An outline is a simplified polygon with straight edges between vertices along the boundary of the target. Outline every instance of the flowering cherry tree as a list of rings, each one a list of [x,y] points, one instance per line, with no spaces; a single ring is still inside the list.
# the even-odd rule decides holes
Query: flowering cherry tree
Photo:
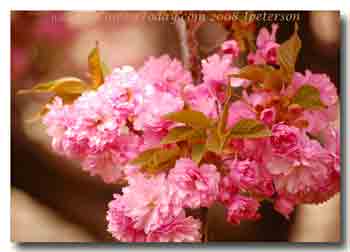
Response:
[[[71,159],[79,160],[83,169],[93,176],[100,176],[105,183],[125,183],[121,194],[114,195],[107,212],[108,230],[116,240],[124,242],[195,242],[204,241],[207,227],[205,212],[216,202],[226,207],[227,222],[238,224],[243,220],[258,220],[261,216],[258,211],[262,201],[268,200],[274,205],[274,209],[288,219],[296,205],[306,203],[315,204],[324,202],[340,190],[340,157],[339,130],[333,125],[337,118],[338,97],[336,88],[328,76],[307,70],[303,73],[295,71],[295,65],[301,45],[296,24],[293,35],[281,44],[276,41],[278,25],[273,23],[271,33],[266,27],[259,30],[253,50],[242,46],[241,36],[233,36],[222,44],[221,48],[194,67],[198,55],[194,55],[192,46],[197,46],[193,39],[195,29],[188,29],[185,38],[189,38],[190,67],[186,69],[179,60],[171,58],[167,55],[149,58],[139,70],[127,65],[109,72],[101,60],[97,47],[89,54],[89,69],[91,80],[87,82],[71,77],[38,84],[31,89],[20,92],[51,92],[55,94],[39,114],[51,138],[54,151]],[[243,58],[247,64],[241,66],[236,63]],[[194,214],[197,208],[199,215]]]

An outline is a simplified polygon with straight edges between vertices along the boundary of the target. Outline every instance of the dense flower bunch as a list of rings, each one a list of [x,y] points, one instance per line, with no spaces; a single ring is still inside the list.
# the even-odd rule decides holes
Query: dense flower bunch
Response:
[[[72,103],[66,102],[67,92],[61,96],[65,80],[51,83],[50,90],[58,94],[48,106],[43,121],[47,126],[54,150],[69,158],[79,160],[83,168],[92,175],[99,175],[107,184],[126,179],[127,185],[122,190],[122,194],[115,194],[107,212],[108,230],[115,239],[126,242],[196,242],[201,240],[203,230],[200,220],[189,215],[189,209],[210,208],[215,202],[223,204],[226,208],[227,221],[237,225],[243,220],[256,220],[260,218],[259,208],[263,199],[272,202],[276,211],[288,218],[296,205],[304,203],[322,203],[339,191],[340,161],[339,132],[334,123],[337,119],[338,96],[335,86],[326,74],[317,74],[307,70],[303,73],[295,72],[294,67],[300,47],[300,41],[296,30],[290,39],[281,44],[276,42],[277,25],[273,25],[271,34],[266,28],[261,29],[257,38],[257,51],[248,54],[247,65],[240,68],[235,62],[242,56],[236,40],[225,41],[219,52],[202,61],[202,81],[194,84],[190,74],[179,61],[166,55],[158,58],[151,57],[138,71],[129,66],[117,68],[100,80],[100,84],[83,89],[81,83],[67,93],[77,95]],[[70,84],[81,82],[70,78]],[[91,55],[91,62],[95,62],[96,55]]]

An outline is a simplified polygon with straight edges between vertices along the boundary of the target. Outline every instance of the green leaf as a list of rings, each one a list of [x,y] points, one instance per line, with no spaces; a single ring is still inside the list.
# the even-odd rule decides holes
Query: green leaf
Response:
[[[283,76],[280,70],[268,65],[248,65],[242,68],[241,68],[239,73],[230,75],[230,76],[234,77],[241,78],[253,81],[257,83],[263,83],[262,87],[267,90],[280,90],[282,86]]]
[[[301,48],[301,41],[298,35],[298,26],[296,22],[295,25],[294,32],[293,34],[288,40],[281,44],[277,51],[277,61],[283,74],[286,78],[287,82],[289,83],[295,71],[295,66],[299,52]]]
[[[56,80],[44,83],[40,83],[36,85],[30,89],[23,90],[19,90],[17,94],[41,93],[54,93],[59,96],[61,96],[73,94],[79,94],[79,95],[83,92],[88,88],[86,84],[81,80],[77,78],[71,77],[64,77],[66,78],[61,78]]]
[[[229,133],[228,138],[255,138],[266,137],[271,136],[271,131],[261,122],[257,120],[253,119],[243,119],[239,121],[231,128],[231,129]]]
[[[317,109],[324,108],[326,107],[323,103],[320,98],[320,91],[316,88],[310,85],[306,84],[305,84],[298,89],[296,93],[292,99],[292,104],[297,104],[301,106],[306,109]]]
[[[71,77],[67,77],[63,78],[52,81],[45,83],[40,83],[36,85],[31,89],[27,90],[22,90],[18,91],[18,94],[39,93],[53,93],[57,96],[59,96],[63,99],[64,103],[66,101],[73,101],[78,97],[85,91],[88,89],[88,86],[81,80],[77,78]]]
[[[235,74],[231,74],[230,77],[232,77],[241,78],[258,82],[264,82],[267,70],[267,68],[263,66],[259,65],[246,65],[240,69],[239,73]]]
[[[91,80],[91,84],[92,88],[96,89],[101,85],[103,84],[104,80],[103,70],[103,66],[101,62],[100,57],[98,45],[96,42],[96,47],[91,51],[88,57],[88,67]]]
[[[267,73],[265,77],[265,79],[263,83],[263,89],[266,90],[270,91],[271,90],[275,90],[280,91],[283,86],[284,78],[282,73],[281,70],[277,70],[275,69],[268,72]]]
[[[151,174],[157,173],[165,170],[166,169],[173,167],[177,158],[179,157],[180,151],[179,147],[176,146],[170,149],[158,148],[149,149],[141,153],[134,159],[129,162],[132,164],[137,165],[141,167],[141,170],[147,172]]]
[[[220,153],[221,151],[221,139],[216,129],[209,130],[206,144],[206,148],[210,151],[214,152],[215,153]]]
[[[16,94],[46,93],[52,93],[62,98],[64,104],[69,104],[73,102],[85,91],[92,88],[95,89],[101,85],[104,81],[104,73],[107,73],[107,67],[101,63],[99,53],[98,47],[96,44],[96,48],[93,49],[89,55],[88,60],[89,71],[91,79],[90,85],[85,83],[81,80],[77,78],[71,77],[66,77],[44,83],[40,83],[36,85],[30,89],[24,90],[19,90]],[[33,120],[40,119],[47,111],[46,105],[50,103],[49,101],[35,116]]]
[[[111,70],[108,65],[104,62],[102,60],[101,64],[102,72],[104,77],[109,75],[111,74]]]
[[[177,159],[171,159],[171,160],[161,163],[156,166],[152,165],[146,165],[141,167],[141,171],[150,174],[156,174],[162,172],[164,172],[174,167],[176,160]]]
[[[166,162],[175,157],[179,154],[180,149],[176,146],[170,149],[165,149],[163,148],[153,153],[152,160],[153,164],[155,167],[165,162]]]
[[[199,144],[194,144],[192,147],[191,156],[193,161],[194,161],[198,164],[199,164],[201,160],[205,153],[206,149],[206,145],[201,143],[197,143]]]
[[[176,146],[170,149],[161,149],[153,153],[152,157],[147,164],[142,167],[142,170],[147,172],[151,174],[153,174],[164,171],[174,166],[177,159],[179,157],[180,151],[179,147]]]
[[[161,144],[168,144],[175,143],[181,141],[183,141],[189,138],[194,135],[196,131],[193,128],[185,126],[179,126],[181,127],[177,127],[170,130],[166,136],[162,139]]]
[[[164,119],[172,121],[186,124],[188,126],[199,129],[204,128],[208,128],[212,125],[212,121],[201,112],[188,109],[186,109],[179,111],[170,113],[164,116]]]
[[[140,165],[141,166],[145,164],[151,160],[154,154],[155,153],[161,150],[161,148],[151,148],[153,149],[149,149],[140,153],[137,157],[130,161],[130,164],[136,165]]]
[[[36,85],[30,89],[22,89],[17,92],[18,95],[34,93],[40,93],[51,92],[51,89],[54,84],[53,80],[52,82],[40,83]]]
[[[71,95],[80,95],[85,91],[88,89],[87,85],[80,80],[81,79],[73,78],[61,78],[61,79],[54,81],[54,84],[51,90],[60,96]]]
[[[67,77],[44,83],[40,83],[36,85],[30,89],[23,90],[19,90],[17,94],[45,93],[52,93],[62,98],[64,104],[69,104],[79,97],[82,93],[88,89],[88,85],[87,85],[81,80],[77,78],[71,77]],[[27,122],[33,122],[38,120],[42,118],[48,111],[47,105],[52,102],[53,98],[49,98],[51,99]]]
[[[193,134],[186,139],[190,145],[191,144],[200,142],[204,142],[207,137],[206,130],[207,129],[195,129],[193,133]]]

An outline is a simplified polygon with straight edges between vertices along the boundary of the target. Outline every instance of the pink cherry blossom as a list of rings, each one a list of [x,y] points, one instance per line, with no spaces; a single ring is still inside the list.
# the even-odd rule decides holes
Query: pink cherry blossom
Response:
[[[300,73],[295,73],[291,84],[285,92],[290,96],[292,96],[296,93],[298,89],[304,85],[310,85],[318,89],[320,93],[320,97],[322,102],[328,107],[321,110],[305,110],[301,116],[308,121],[308,126],[307,131],[313,134],[319,134],[321,130],[328,126],[328,122],[337,120],[338,114],[338,98],[337,91],[335,86],[330,79],[326,74],[317,74],[313,73],[309,70],[306,70],[304,75]]]
[[[171,218],[167,220],[157,229],[148,234],[147,238],[147,242],[200,242],[202,236],[200,232],[201,226],[200,221],[192,217],[193,216],[185,217],[184,210],[179,215],[174,218]]]
[[[143,66],[139,71],[140,78],[149,83],[155,86],[159,91],[168,92],[172,93],[174,95],[179,95],[183,87],[192,83],[192,79],[191,75],[182,65],[177,59],[171,59],[168,55],[164,55],[158,58],[151,57],[145,62]]]
[[[236,139],[234,138],[228,142],[228,146],[227,147],[233,151],[241,160],[248,159],[254,160],[259,163],[263,163],[266,158],[267,151],[270,149],[268,148],[270,139],[269,138],[243,139]]]
[[[127,180],[132,179],[132,177],[140,173],[140,167],[137,165],[133,165],[128,163],[124,167],[124,171],[125,177]]]
[[[175,96],[168,92],[163,92],[156,89],[153,86],[147,85],[144,97],[143,105],[139,113],[134,119],[134,126],[136,130],[150,130],[154,132],[158,132],[164,135],[164,132],[172,126],[175,124],[170,121],[163,119],[163,116],[169,113],[178,111],[182,109],[184,105],[183,99],[179,96]]]
[[[100,176],[105,183],[114,183],[122,180],[128,182],[109,204],[107,214],[108,230],[116,240],[124,242],[197,242],[201,240],[201,221],[188,214],[190,209],[209,208],[218,201],[226,208],[226,221],[237,225],[244,220],[256,220],[261,217],[259,210],[261,201],[265,199],[272,201],[275,210],[288,219],[297,205],[307,203],[322,203],[340,191],[340,131],[335,126],[339,113],[339,100],[336,88],[327,75],[313,73],[309,70],[294,74],[291,82],[280,90],[264,91],[249,80],[231,77],[241,71],[237,65],[240,52],[236,40],[228,40],[223,43],[220,51],[201,61],[202,79],[193,83],[191,73],[182,66],[181,62],[166,55],[156,58],[151,56],[138,71],[129,65],[114,69],[98,88],[85,91],[72,104],[64,104],[63,99],[56,96],[47,106],[48,112],[43,118],[54,151],[68,158],[79,161],[83,170],[93,176]],[[248,64],[277,64],[277,51],[280,45],[276,42],[277,24],[273,24],[271,32],[266,28],[260,29],[256,42],[257,50],[248,54]],[[261,122],[271,134],[263,136],[232,138],[228,131],[243,119],[253,119]],[[324,107],[308,109],[300,104],[293,104],[293,97],[302,85],[310,85],[318,90]],[[165,115],[185,109],[200,111],[213,121],[211,127],[205,128],[195,123],[184,123],[189,118],[175,122],[166,119]],[[190,158],[194,144],[207,142],[206,136],[214,129],[219,131],[215,150],[205,149],[202,160],[198,163]],[[173,127],[185,125],[204,133],[179,139],[170,144],[161,144],[163,139]],[[171,148],[176,146],[181,150],[175,158],[165,159],[153,174],[144,168],[156,165],[161,160],[150,153],[141,153],[152,148]],[[218,121],[222,116],[227,88],[232,88],[235,94],[229,101],[226,132],[221,132]],[[144,160],[136,165],[131,161],[137,157]],[[301,125],[299,120],[308,121]],[[240,130],[248,130],[243,125]]]
[[[295,201],[284,197],[279,196],[274,203],[274,209],[278,212],[282,214],[286,219],[289,219],[290,214],[293,212],[295,205]]]
[[[227,209],[227,221],[233,224],[240,224],[241,219],[242,220],[256,220],[260,218],[260,213],[259,215],[258,210],[260,206],[259,202],[253,198],[248,197],[237,194],[232,200],[230,204]]]
[[[274,192],[272,181],[272,176],[268,172],[263,165],[253,160],[238,160],[236,159],[229,163],[230,171],[230,179],[232,179],[234,184],[235,184],[242,190],[248,191],[257,194],[270,197]]]
[[[143,143],[140,147],[141,151],[144,151],[151,148],[158,146],[161,140],[167,133],[167,128],[161,129],[157,131],[154,130],[154,128],[145,128],[142,134]],[[169,123],[166,125],[173,125],[169,122]]]
[[[108,223],[108,231],[112,234],[115,239],[124,242],[146,242],[146,235],[142,229],[135,229],[133,224],[133,220],[127,216],[125,211],[126,205],[122,198],[122,196],[118,194],[114,194],[114,200],[110,202],[108,206],[109,210],[108,210],[106,219]]]
[[[330,125],[320,133],[323,141],[323,145],[325,149],[329,151],[330,155],[333,157],[334,161],[334,169],[339,175],[340,171],[340,134],[339,129],[335,128],[335,127]]]
[[[292,199],[297,203],[301,203],[322,202],[330,198],[339,188],[339,183],[335,166],[337,162],[333,155],[323,147],[315,140],[309,139],[309,137],[298,129],[281,123],[276,125],[272,129],[271,145],[272,153],[270,157],[267,152],[265,163],[268,169],[273,176],[275,188],[278,194],[288,198]]]
[[[81,148],[85,148],[87,152],[96,152],[101,151],[110,144],[114,143],[118,135],[122,134],[121,130],[122,126],[126,124],[126,117],[116,113],[114,109],[102,100],[97,92],[91,91],[83,94],[74,102],[73,107],[76,118],[72,125],[67,129],[66,133],[71,139],[73,144],[79,144]],[[87,153],[81,153],[84,155]]]
[[[200,231],[201,225],[200,221],[190,217],[186,217],[180,201],[179,203],[177,196],[170,192],[168,182],[164,174],[161,174],[147,179],[143,174],[135,172],[129,178],[129,185],[123,189],[123,195],[114,195],[114,200],[109,203],[109,210],[107,214],[108,230],[115,238],[125,242],[196,242],[200,241],[201,237]]]
[[[222,84],[224,85],[228,83],[228,73],[229,75],[232,68],[232,58],[229,56],[219,56],[218,54],[214,54],[206,59],[202,60],[202,67],[203,79],[204,83],[213,84]]]
[[[206,59],[202,60],[202,67],[203,81],[210,89],[214,96],[218,97],[219,100],[223,102],[225,98],[226,85],[228,85],[230,80],[229,78],[229,74],[233,73],[232,58],[230,55],[226,55],[220,56],[218,54],[214,54]]]
[[[215,165],[204,164],[198,167],[196,163],[190,159],[180,158],[182,159],[177,160],[174,168],[170,172],[168,178],[169,182],[179,198],[181,198],[185,206],[191,208],[205,207],[209,207],[216,199],[219,191],[219,185],[220,175],[217,171]]]
[[[259,65],[257,64],[262,64],[266,63],[266,61],[264,57],[262,55],[261,51],[256,51],[255,53],[251,52],[247,55],[247,60],[248,64],[254,64]]]
[[[138,96],[136,86],[135,73],[133,69],[125,67],[121,69],[115,69],[111,75],[106,78],[106,82],[96,91],[89,91],[82,94],[71,106],[71,112],[74,117],[69,126],[64,133],[70,140],[71,145],[66,146],[66,152],[71,152],[78,148],[79,151],[84,150],[84,153],[76,153],[83,155],[103,152],[106,148],[115,147],[122,136],[129,134],[129,130],[126,125],[128,118],[133,115],[142,102]]]
[[[277,49],[278,49],[280,45],[276,42],[276,34],[278,29],[278,25],[277,24],[273,24],[271,34],[265,27],[261,28],[257,37],[257,39],[256,43],[257,49],[255,53],[252,53],[252,52],[248,54],[248,63],[251,64],[277,64]]]
[[[43,122],[47,127],[47,134],[53,139],[51,140],[52,144],[53,150],[59,153],[64,153],[63,143],[65,136],[65,132],[73,119],[71,110],[72,110],[70,106],[64,105],[62,99],[59,97],[55,97],[52,103],[46,106],[49,110],[47,114],[43,118]]]
[[[125,210],[126,215],[133,220],[133,224],[136,229],[143,229],[146,234],[151,232],[161,226],[165,220],[179,215],[182,210],[182,205],[174,197],[169,188],[167,179],[164,174],[161,174],[147,179],[144,174],[137,174],[128,178],[129,185],[123,188],[123,199],[126,205]]]
[[[114,70],[106,79],[104,84],[96,91],[90,91],[84,92],[72,105],[64,105],[61,99],[56,97],[52,105],[49,105],[49,113],[43,118],[43,122],[48,126],[48,133],[52,138],[52,145],[56,151],[72,159],[75,159],[80,161],[84,170],[88,171],[92,175],[100,175],[106,183],[112,183],[119,179],[123,176],[123,167],[128,161],[136,156],[141,151],[141,147],[144,143],[143,139],[139,136],[135,134],[128,128],[127,121],[131,118],[135,116],[143,102],[141,89],[138,85],[138,77],[135,71],[130,67],[122,67]]]
[[[238,185],[240,185],[234,181],[230,175],[228,175],[221,178],[219,185],[219,191],[218,200],[226,206],[229,204],[234,197],[239,191]]]
[[[220,106],[216,97],[210,91],[207,85],[203,84],[201,84],[196,86],[192,85],[189,85],[185,87],[184,92],[184,96],[186,101],[190,106],[193,110],[199,111],[203,113],[207,116],[211,118],[216,119],[218,116],[218,110],[219,110],[218,106]]]
[[[275,108],[274,107],[270,107],[263,110],[260,115],[260,120],[267,124],[268,125],[270,125],[274,123],[276,118],[276,113],[277,113]]]
[[[125,119],[135,114],[138,114],[143,104],[143,84],[140,78],[135,70],[130,66],[124,66],[122,67],[113,69],[113,72],[105,78],[105,83],[99,87],[98,91],[98,95],[112,108],[117,115],[125,117]]]
[[[270,101],[273,96],[273,93],[271,92],[255,92],[248,95],[246,91],[245,92],[244,90],[243,95],[244,100],[254,108],[259,105],[263,107]]]
[[[234,57],[238,57],[239,55],[240,50],[238,45],[237,41],[233,40],[226,40],[221,46],[221,50],[222,50],[224,54],[228,54],[233,56]]]
[[[335,170],[333,169],[334,159],[316,140],[303,141],[303,145],[299,152],[297,157],[292,161],[287,162],[284,159],[278,158],[271,160],[267,167],[274,177],[274,183],[277,192],[288,197],[295,198],[297,203],[314,203],[326,201],[339,190],[339,182]]]
[[[115,182],[124,177],[125,173],[125,166],[127,162],[136,157],[141,151],[142,143],[142,139],[136,135],[130,134],[131,135],[121,136],[116,140],[116,143],[101,151],[86,154],[86,156],[82,158],[82,168],[90,173],[91,176],[97,175],[101,176],[105,183],[111,183]]]
[[[272,152],[277,155],[285,157],[294,157],[299,154],[300,149],[301,147],[301,143],[303,139],[302,134],[299,129],[293,126],[289,126],[283,123],[280,123],[273,125],[272,130],[271,142]]]
[[[306,130],[310,133],[315,135],[320,134],[321,131],[328,127],[329,123],[332,122],[336,121],[338,117],[339,111],[338,105],[333,105],[321,110],[306,110],[302,113],[301,118],[301,119],[305,119],[308,123]]]
[[[264,27],[260,29],[259,33],[257,37],[256,43],[258,47],[258,48],[262,48],[269,42],[275,42],[276,40],[276,34],[279,27],[278,28],[278,24],[272,24],[271,28],[272,28],[271,34],[266,27]]]
[[[266,155],[266,150],[269,143],[269,139],[263,138],[259,138],[257,139],[244,139],[243,144],[243,148],[239,151],[239,155],[241,159],[251,159],[256,161],[260,163],[263,162],[264,158]]]
[[[240,78],[230,77],[230,75],[239,73],[239,68],[233,65],[233,57],[229,54],[225,54],[221,56],[217,54],[214,54],[206,59],[202,60],[202,65],[203,83],[209,87],[214,96],[215,96],[220,100],[218,101],[224,102],[225,98],[225,93],[227,85],[231,85],[233,87],[246,87],[249,85],[250,81]]]
[[[247,104],[242,101],[237,101],[233,103],[232,103],[229,109],[229,114],[227,122],[228,127],[231,127],[239,121],[239,120],[244,119],[255,119],[256,117],[256,115],[252,108]]]
[[[301,86],[306,85],[310,85],[318,89],[320,93],[320,97],[322,101],[325,105],[330,106],[336,104],[338,101],[338,97],[336,88],[334,84],[326,74],[321,74],[313,73],[309,70],[306,70],[304,75],[301,73],[296,72],[293,77],[291,85],[288,88],[287,93],[291,92],[292,93],[297,91]]]

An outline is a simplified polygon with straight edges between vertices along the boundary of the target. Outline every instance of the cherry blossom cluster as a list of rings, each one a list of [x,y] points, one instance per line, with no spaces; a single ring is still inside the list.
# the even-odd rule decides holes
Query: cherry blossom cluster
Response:
[[[340,175],[340,142],[339,130],[336,124],[339,102],[336,87],[327,75],[309,71],[293,73],[289,84],[278,88],[263,88],[260,83],[240,74],[242,69],[237,63],[242,54],[235,39],[224,42],[219,51],[201,62],[202,76],[200,83],[194,83],[190,73],[182,66],[181,62],[166,55],[149,58],[138,71],[129,66],[114,69],[97,89],[85,91],[72,104],[65,104],[58,95],[48,107],[49,111],[43,118],[55,151],[71,159],[79,160],[83,168],[92,175],[98,175],[107,183],[114,183],[123,180],[128,182],[120,194],[115,194],[107,212],[108,230],[116,240],[127,242],[200,242],[203,233],[201,221],[189,214],[191,209],[210,208],[215,202],[225,206],[227,222],[238,224],[243,220],[256,220],[260,218],[259,208],[262,201],[270,201],[276,210],[288,219],[296,205],[306,203],[322,203],[339,191]],[[276,40],[277,25],[273,25],[271,32],[263,27],[259,32],[256,44],[257,50],[247,55],[248,66],[264,66],[268,69],[279,68],[278,51],[281,46]]]

